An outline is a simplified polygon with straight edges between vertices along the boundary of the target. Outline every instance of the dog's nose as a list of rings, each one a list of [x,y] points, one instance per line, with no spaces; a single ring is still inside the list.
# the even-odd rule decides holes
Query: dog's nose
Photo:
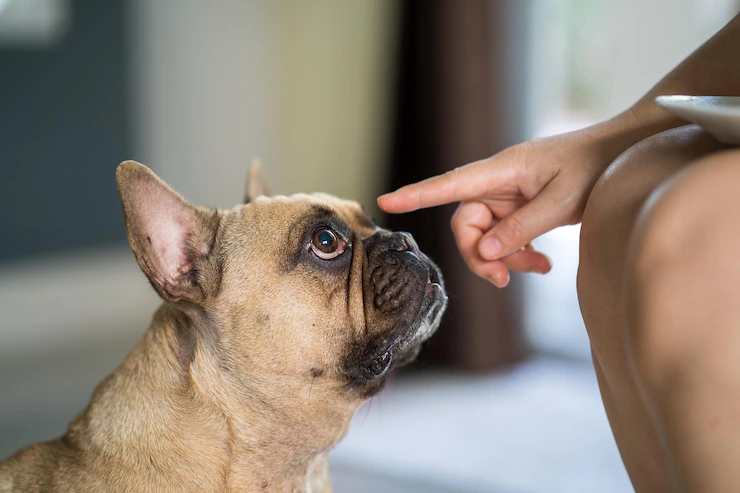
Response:
[[[365,239],[365,249],[368,255],[376,255],[391,252],[409,252],[416,255],[420,254],[418,246],[412,236],[406,232],[392,232],[384,230],[376,232]]]
[[[405,232],[394,232],[391,236],[388,247],[393,250],[400,251],[416,251],[418,248],[413,238],[409,233]]]
[[[411,234],[406,232],[401,232],[400,234],[402,235],[407,247],[408,248],[405,249],[414,251],[418,250],[418,246],[415,241]]]

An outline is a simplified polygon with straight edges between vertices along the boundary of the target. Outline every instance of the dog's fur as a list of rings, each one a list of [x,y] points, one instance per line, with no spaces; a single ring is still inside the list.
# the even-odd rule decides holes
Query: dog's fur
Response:
[[[382,388],[389,367],[411,360],[438,324],[447,302],[438,269],[418,249],[409,235],[378,229],[357,204],[322,194],[268,197],[260,165],[253,165],[248,186],[248,203],[224,212],[191,206],[145,167],[130,161],[118,166],[117,177],[130,243],[139,264],[164,302],[155,314],[147,333],[119,367],[96,388],[88,408],[73,421],[61,439],[29,446],[0,464],[0,492],[196,492],[251,491],[330,492],[327,452],[346,434],[352,415],[361,403]],[[347,242],[344,253],[328,261],[313,251],[314,232],[327,227]]]

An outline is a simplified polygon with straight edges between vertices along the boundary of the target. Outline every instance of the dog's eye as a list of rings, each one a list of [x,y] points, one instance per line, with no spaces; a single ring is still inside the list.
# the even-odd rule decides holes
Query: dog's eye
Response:
[[[327,260],[335,258],[342,254],[346,246],[346,242],[342,239],[333,231],[327,228],[321,228],[314,233],[311,244],[311,248],[314,254],[323,259]]]

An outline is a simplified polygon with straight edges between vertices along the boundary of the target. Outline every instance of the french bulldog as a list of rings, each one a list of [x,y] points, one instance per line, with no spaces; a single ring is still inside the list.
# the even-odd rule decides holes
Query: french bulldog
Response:
[[[65,435],[57,440],[31,445],[0,464],[0,492],[331,492],[327,452],[343,438],[359,405],[382,389],[390,370],[414,359],[422,342],[434,333],[448,302],[439,268],[421,252],[410,234],[378,228],[357,203],[322,194],[268,197],[264,174],[258,162],[251,167],[246,202],[230,210],[213,210],[189,204],[145,166],[129,160],[118,167],[116,177],[125,216],[128,239],[138,264],[163,301],[146,333],[120,366],[96,387],[87,409],[72,421]]]

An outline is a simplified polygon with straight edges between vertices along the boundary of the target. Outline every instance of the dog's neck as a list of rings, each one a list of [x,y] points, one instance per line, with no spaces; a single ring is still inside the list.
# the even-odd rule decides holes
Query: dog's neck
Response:
[[[130,466],[132,471],[148,470],[152,478],[170,475],[200,491],[306,491],[319,492],[329,488],[326,454],[346,433],[354,410],[353,405],[332,403],[329,399],[316,398],[296,407],[296,396],[307,390],[298,382],[270,380],[270,384],[280,388],[262,389],[261,375],[244,376],[231,372],[206,344],[191,320],[174,306],[165,304],[158,311],[147,333],[119,368],[99,385],[87,410],[72,423],[68,436],[78,446],[87,446]]]

